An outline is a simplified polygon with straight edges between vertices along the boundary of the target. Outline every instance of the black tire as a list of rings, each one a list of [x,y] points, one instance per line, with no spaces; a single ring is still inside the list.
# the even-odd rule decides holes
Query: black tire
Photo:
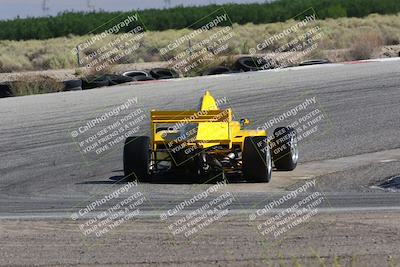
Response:
[[[147,76],[138,76],[132,79],[135,81],[154,81],[155,79],[153,77]]]
[[[67,91],[82,91],[83,90],[82,87],[75,87],[77,88],[72,88],[69,90]]]
[[[238,58],[234,65],[235,69],[237,70],[246,72],[251,71],[256,71],[264,69],[268,69],[266,60],[262,58],[256,57],[251,57],[247,56],[249,57],[244,57]]]
[[[134,80],[132,77],[129,77],[121,75],[117,75],[111,74],[113,75],[106,75],[107,78],[109,82],[109,85],[116,85],[124,83],[131,82]]]
[[[202,75],[202,76],[215,75],[230,73],[231,73],[231,70],[229,68],[222,66],[218,66],[216,67],[210,68],[203,72]]]
[[[104,75],[102,76],[97,76],[99,77],[93,76],[89,76],[82,79],[82,87],[84,90],[89,89],[97,88],[102,87],[109,86],[109,78],[108,80],[107,76]]]
[[[122,75],[128,77],[134,78],[139,77],[149,77],[149,73],[145,71],[142,71],[136,70],[134,71],[128,71],[123,73]]]
[[[242,154],[242,166],[243,176],[247,181],[256,182],[270,182],[272,174],[272,163],[271,154],[268,146],[267,137],[265,136],[257,136],[253,137],[246,137],[244,141],[244,146]]]
[[[137,180],[141,182],[146,182],[150,181],[149,167],[150,161],[150,138],[146,136],[138,136],[134,137],[128,137],[125,142],[123,154],[123,158],[124,174],[126,180],[129,181]]]
[[[13,96],[11,90],[11,84],[9,83],[1,83],[0,86],[0,98],[10,97]]]
[[[64,91],[77,91],[82,90],[82,81],[81,79],[77,79],[75,80],[69,80],[63,81],[64,89]]]
[[[314,60],[309,60],[303,61],[298,65],[300,66],[305,66],[312,65],[325,64],[332,63],[327,59],[312,59]]]
[[[150,74],[153,78],[158,79],[166,79],[179,78],[179,74],[174,70],[173,69],[161,68],[155,68],[150,70]]]
[[[284,171],[291,171],[295,169],[297,165],[298,161],[299,154],[297,142],[297,134],[294,128],[288,127],[279,127],[274,130],[274,136],[271,143],[272,156],[274,164],[277,170]]]

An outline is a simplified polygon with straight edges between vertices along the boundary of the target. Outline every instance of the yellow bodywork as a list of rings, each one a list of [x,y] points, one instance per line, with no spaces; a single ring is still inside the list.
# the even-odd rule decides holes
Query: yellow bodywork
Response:
[[[245,137],[250,136],[265,136],[268,134],[263,130],[241,130],[240,122],[232,120],[232,111],[230,108],[221,110],[218,107],[215,100],[208,91],[202,96],[198,110],[184,111],[160,111],[152,110],[150,122],[151,126],[151,143],[153,151],[156,151],[158,146],[162,145],[166,148],[171,141],[175,144],[184,143],[186,147],[196,147],[202,149],[218,145],[222,145],[230,149],[235,146],[239,146],[242,150]],[[168,125],[168,129],[164,129],[157,132],[157,125],[161,124]]]

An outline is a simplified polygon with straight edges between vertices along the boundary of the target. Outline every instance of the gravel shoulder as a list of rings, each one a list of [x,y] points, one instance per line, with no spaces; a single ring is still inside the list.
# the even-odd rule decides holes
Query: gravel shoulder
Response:
[[[360,166],[352,167],[322,175],[316,177],[318,184],[317,190],[325,192],[373,192],[392,191],[389,189],[381,189],[376,186],[392,177],[400,175],[400,161],[396,160],[391,162],[379,162],[368,164],[364,164]],[[302,185],[305,182],[299,182],[287,187],[287,190],[293,190]]]
[[[396,266],[400,261],[399,245],[400,225],[400,213],[375,213],[318,214],[308,222],[288,232],[279,240],[261,235],[254,224],[250,223],[245,216],[229,215],[214,223],[194,238],[174,237],[169,231],[166,224],[157,218],[131,220],[121,225],[101,238],[86,238],[79,230],[80,221],[64,220],[0,220],[0,266],[30,265],[35,266],[54,265],[59,264],[73,266],[155,266],[159,265],[174,266],[308,266],[332,266],[335,262],[342,266]]]

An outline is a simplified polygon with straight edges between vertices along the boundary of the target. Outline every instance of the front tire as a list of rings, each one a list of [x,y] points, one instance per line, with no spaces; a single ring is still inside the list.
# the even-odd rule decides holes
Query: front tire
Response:
[[[128,137],[125,142],[123,156],[123,161],[125,180],[132,181],[136,180],[142,182],[146,182],[150,181],[150,175],[149,171],[150,167],[150,138],[146,136],[139,136],[135,137]]]
[[[277,170],[284,171],[291,171],[295,169],[297,165],[298,161],[299,153],[297,141],[297,134],[294,128],[288,127],[279,127],[274,130],[274,137],[272,143],[272,155],[275,166]]]
[[[270,182],[272,174],[272,161],[271,154],[269,149],[267,137],[265,136],[256,136],[254,137],[246,137],[244,141],[244,146],[242,156],[243,175],[246,180],[253,182]]]

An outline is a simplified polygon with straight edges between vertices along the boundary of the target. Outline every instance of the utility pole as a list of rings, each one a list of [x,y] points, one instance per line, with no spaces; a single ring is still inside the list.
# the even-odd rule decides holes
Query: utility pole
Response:
[[[89,11],[93,11],[94,12],[96,10],[95,5],[90,1],[92,0],[87,0],[87,9],[88,7]]]
[[[170,8],[171,6],[171,0],[164,0],[164,2],[167,8]]]
[[[48,4],[48,0],[43,0],[42,3],[42,7],[43,15],[46,16],[48,15],[48,12],[50,8],[49,8]]]

